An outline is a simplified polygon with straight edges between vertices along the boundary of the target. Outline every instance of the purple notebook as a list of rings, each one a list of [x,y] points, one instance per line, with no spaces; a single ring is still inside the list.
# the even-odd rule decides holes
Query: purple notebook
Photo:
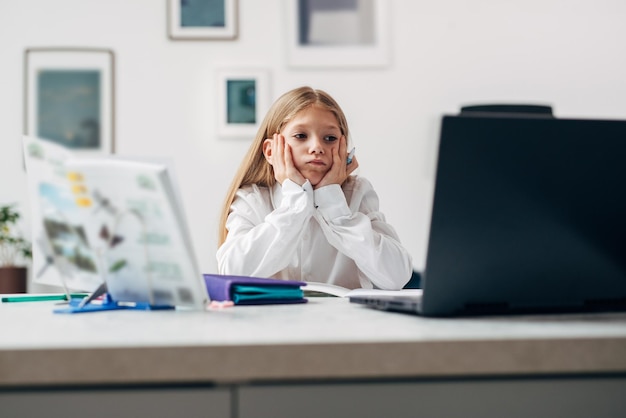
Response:
[[[306,282],[296,281],[290,281],[255,277],[212,274],[203,274],[208,293],[211,300],[218,301],[232,301],[237,305],[281,304],[294,303],[304,303],[308,301],[303,296],[301,287],[306,285]]]

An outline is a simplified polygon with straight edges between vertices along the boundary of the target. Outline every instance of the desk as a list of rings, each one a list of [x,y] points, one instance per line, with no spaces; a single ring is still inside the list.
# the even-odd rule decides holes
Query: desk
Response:
[[[439,319],[376,311],[341,299],[321,297],[301,305],[248,306],[206,311],[117,311],[69,315],[52,313],[53,304],[47,302],[0,304],[0,417],[35,416],[57,417],[86,416],[172,416],[179,407],[185,410],[176,416],[273,417],[370,416],[519,417],[526,416],[609,417],[626,415],[626,313]]]

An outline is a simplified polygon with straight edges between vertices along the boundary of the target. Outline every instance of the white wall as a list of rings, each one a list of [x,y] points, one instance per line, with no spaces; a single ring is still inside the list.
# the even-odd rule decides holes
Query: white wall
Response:
[[[16,201],[28,208],[19,139],[22,129],[23,50],[28,47],[55,46],[105,47],[116,52],[116,126],[117,148],[120,153],[173,158],[202,271],[216,272],[215,260],[217,221],[225,190],[250,141],[218,139],[215,134],[216,96],[215,69],[259,67],[271,70],[273,99],[290,88],[306,84],[329,91],[340,103],[348,116],[361,167],[359,173],[371,179],[381,198],[381,207],[413,256],[416,268],[423,268],[428,228],[439,119],[443,113],[456,112],[461,104],[488,102],[511,102],[552,104],[558,117],[622,118],[626,117],[626,5],[623,0],[391,0],[391,65],[386,69],[334,70],[291,70],[286,66],[285,46],[286,26],[283,0],[239,0],[239,38],[234,41],[170,41],[166,35],[166,0],[0,0],[0,203]]]

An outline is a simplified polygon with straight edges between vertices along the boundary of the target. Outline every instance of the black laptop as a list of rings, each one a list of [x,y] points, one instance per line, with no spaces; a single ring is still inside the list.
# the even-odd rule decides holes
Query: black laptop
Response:
[[[561,119],[548,117],[464,116],[443,116],[442,122],[434,198],[426,264],[422,279],[423,293],[414,297],[396,296],[354,297],[350,301],[386,310],[406,311],[428,316],[570,312],[626,310],[626,121]]]

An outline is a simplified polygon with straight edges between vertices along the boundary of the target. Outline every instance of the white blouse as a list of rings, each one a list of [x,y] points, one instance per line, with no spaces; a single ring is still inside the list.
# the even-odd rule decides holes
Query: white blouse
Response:
[[[308,180],[302,187],[288,179],[281,185],[277,182],[273,189],[254,185],[239,189],[232,204],[226,225],[228,232],[227,238],[217,251],[218,270],[222,274],[251,276],[330,283],[348,288],[360,288],[401,289],[409,280],[412,273],[412,259],[401,244],[395,230],[385,221],[385,217],[379,210],[379,199],[370,182],[361,177],[354,176],[345,186],[330,185],[314,190]]]

